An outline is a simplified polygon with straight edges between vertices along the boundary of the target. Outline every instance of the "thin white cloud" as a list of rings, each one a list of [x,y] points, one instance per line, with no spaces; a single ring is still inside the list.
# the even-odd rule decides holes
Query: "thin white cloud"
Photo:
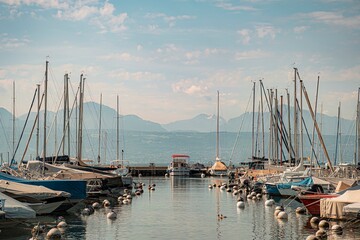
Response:
[[[293,33],[302,33],[306,31],[309,27],[310,26],[296,26],[298,27],[294,27],[293,31],[295,32]]]
[[[306,18],[310,18],[318,22],[322,22],[326,24],[340,26],[342,26],[350,28],[356,28],[356,29],[360,28],[360,15],[350,16],[345,16],[341,13],[336,12],[316,11],[318,12],[313,12],[305,14],[301,14],[302,17]]]
[[[264,38],[268,36],[272,38],[273,40],[276,36],[276,34],[280,31],[274,27],[270,25],[259,25],[255,27],[257,34],[258,37],[260,38]]]
[[[177,21],[185,20],[189,20],[197,18],[195,16],[185,15],[170,16],[163,13],[147,13],[144,17],[148,19],[155,19],[160,18],[164,20],[168,25],[169,27],[173,27],[175,26]]]
[[[237,52],[235,55],[235,59],[238,60],[254,59],[267,57],[269,55],[268,53],[258,49],[257,50],[245,51],[241,52]]]
[[[216,6],[225,10],[234,11],[256,11],[257,9],[253,7],[240,5],[234,5],[230,3],[222,2],[220,2],[216,4]]]
[[[208,87],[204,81],[199,81],[199,79],[197,78],[192,78],[190,79],[183,79],[173,84],[172,83],[172,88],[173,92],[178,93],[184,93],[190,95],[198,95],[203,96],[208,91]]]
[[[123,70],[118,70],[120,71],[116,71],[110,72],[109,76],[116,79],[121,80],[119,81],[125,80],[144,81],[157,81],[165,79],[163,75],[159,73],[155,73],[146,71],[130,72]]]
[[[1,36],[0,45],[0,49],[4,49],[9,50],[25,46],[30,42],[27,38],[21,38],[23,39],[16,38],[12,38],[8,36],[9,35],[5,33],[0,35]]]
[[[249,43],[251,39],[250,35],[251,31],[248,29],[242,29],[236,32],[241,36],[242,40],[242,43],[245,44],[249,44]]]
[[[0,3],[4,3],[8,5],[18,6],[23,5],[37,5],[43,8],[45,8],[50,9],[48,8],[57,9],[65,9],[69,7],[68,2],[68,1],[49,0],[0,0]]]
[[[101,56],[99,57],[100,59],[109,61],[110,60],[115,60],[126,61],[128,62],[133,61],[137,62],[142,61],[142,58],[140,57],[134,56],[129,53],[123,52],[125,53],[114,53],[106,55]]]

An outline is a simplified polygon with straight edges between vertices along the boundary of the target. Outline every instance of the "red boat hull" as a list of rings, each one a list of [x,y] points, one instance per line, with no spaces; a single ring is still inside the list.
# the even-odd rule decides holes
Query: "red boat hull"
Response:
[[[307,195],[303,195],[297,196],[306,208],[308,212],[312,215],[320,215],[320,199],[327,198],[331,198],[339,196],[340,195],[334,194],[305,194]]]

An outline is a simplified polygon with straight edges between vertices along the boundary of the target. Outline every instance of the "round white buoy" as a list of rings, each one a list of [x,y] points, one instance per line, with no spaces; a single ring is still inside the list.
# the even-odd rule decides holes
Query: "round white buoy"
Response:
[[[310,235],[305,239],[308,240],[319,240],[319,238],[314,235]]]
[[[155,187],[157,185],[154,183],[150,186]]]
[[[103,201],[103,205],[106,207],[110,206],[110,201],[106,199]]]
[[[151,187],[150,190],[155,191],[155,187]]]
[[[257,198],[261,198],[262,196],[263,195],[259,193],[257,194],[256,195]]]
[[[320,220],[319,219],[318,217],[313,217],[310,219],[310,223],[313,223],[318,224]]]
[[[233,187],[234,190],[238,190],[238,186],[236,185],[234,186]]]
[[[213,187],[210,183],[208,187],[210,189],[212,189]]]
[[[201,175],[201,178],[205,178],[205,174],[203,172]]]
[[[125,205],[126,205],[130,203],[129,200],[130,199],[125,199],[121,202]]]
[[[329,227],[329,222],[326,221],[326,220],[322,220],[319,222],[319,226],[318,224],[319,228],[321,228],[328,229]]]
[[[306,213],[306,209],[302,207],[297,207],[295,211],[297,212],[295,213],[301,214],[305,214]]]
[[[227,188],[226,191],[227,192],[232,192],[232,189],[231,188]]]
[[[256,192],[252,191],[254,192],[251,192],[252,197],[253,196],[256,196]]]
[[[142,174],[140,173],[139,172],[138,177],[142,177]]]
[[[48,233],[46,235],[47,239],[61,239],[61,231],[60,233],[59,229],[55,228],[51,228],[53,229],[50,229]]]
[[[131,195],[127,195],[126,199],[127,198],[128,199],[132,199],[132,196]]]
[[[251,195],[247,195],[247,199],[252,199],[252,196]]]
[[[83,214],[81,215],[90,215],[90,209],[88,208],[84,208],[81,213]]]
[[[265,206],[273,206],[275,202],[274,201],[273,199],[270,199],[265,201]]]
[[[276,216],[283,210],[277,209],[274,211],[274,216],[278,217]]]
[[[167,173],[166,172],[165,177],[169,177],[169,174]]]
[[[237,207],[240,208],[244,208],[245,207],[245,203],[242,201],[238,201],[237,203]]]
[[[137,196],[141,195],[141,193],[138,189],[136,192],[135,190],[135,195]]]
[[[225,186],[223,184],[220,188],[220,190],[225,190]]]
[[[252,200],[257,200],[257,197],[256,196],[252,196]]]
[[[316,233],[315,235],[320,238],[322,238],[326,235],[326,231],[323,229],[319,229]]]
[[[107,216],[108,219],[116,219],[117,218],[117,214],[113,211],[112,211],[108,213]]]
[[[58,223],[57,226],[59,228],[63,228],[67,227],[67,223],[64,221],[62,221]]]
[[[100,208],[100,204],[98,202],[94,202],[92,205],[93,208],[96,209]]]
[[[288,219],[288,214],[284,211],[282,211],[278,213],[277,218],[280,219]]]
[[[119,202],[121,202],[125,199],[124,198],[123,196],[119,196],[118,199]]]
[[[339,225],[336,224],[332,226],[331,229],[331,230],[337,234],[342,234],[343,228]]]
[[[233,193],[234,196],[238,195],[239,192],[236,190],[234,190]]]

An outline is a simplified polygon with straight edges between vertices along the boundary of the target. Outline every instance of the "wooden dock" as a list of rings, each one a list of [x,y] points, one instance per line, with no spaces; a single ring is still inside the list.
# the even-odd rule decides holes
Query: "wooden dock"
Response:
[[[155,164],[151,163],[147,166],[130,166],[128,167],[130,172],[132,175],[133,176],[139,176],[140,173],[143,176],[165,176],[165,175],[167,171],[167,166],[156,166]]]

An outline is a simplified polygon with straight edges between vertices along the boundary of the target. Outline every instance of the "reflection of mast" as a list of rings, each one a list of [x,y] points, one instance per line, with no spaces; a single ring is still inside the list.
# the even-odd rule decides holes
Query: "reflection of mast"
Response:
[[[220,160],[219,153],[219,91],[217,91],[217,121],[216,138],[216,161],[219,161]]]

